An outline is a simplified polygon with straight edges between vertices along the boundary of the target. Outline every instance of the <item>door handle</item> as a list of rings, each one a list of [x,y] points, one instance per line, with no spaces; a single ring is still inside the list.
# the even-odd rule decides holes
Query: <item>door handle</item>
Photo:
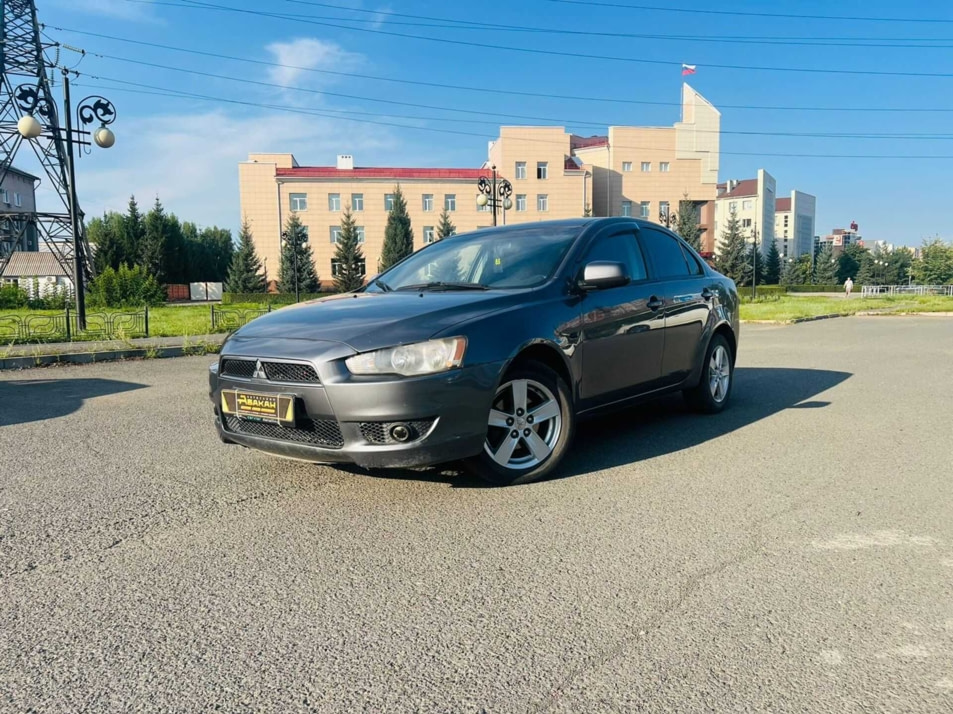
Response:
[[[701,291],[701,297],[706,301],[710,301],[714,295],[713,291],[710,288],[706,287]]]
[[[663,301],[656,296],[652,296],[647,303],[647,307],[651,310],[656,311],[663,307]]]

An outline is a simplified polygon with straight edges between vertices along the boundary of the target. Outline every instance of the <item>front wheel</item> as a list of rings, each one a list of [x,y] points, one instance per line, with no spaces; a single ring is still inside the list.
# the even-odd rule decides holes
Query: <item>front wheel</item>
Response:
[[[729,399],[733,383],[734,365],[729,344],[723,335],[718,334],[713,337],[707,349],[701,377],[697,386],[684,392],[689,403],[699,411],[711,414],[721,412],[725,407]]]
[[[495,485],[514,485],[528,483],[551,473],[558,465],[566,452],[574,431],[574,416],[571,397],[567,385],[557,374],[542,364],[527,363],[515,366],[508,371],[496,393],[488,417],[487,433],[483,453],[468,460],[467,467],[481,478]]]

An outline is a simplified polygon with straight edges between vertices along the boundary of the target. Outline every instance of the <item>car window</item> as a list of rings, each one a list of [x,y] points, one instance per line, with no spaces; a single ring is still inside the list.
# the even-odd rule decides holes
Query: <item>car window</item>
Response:
[[[688,265],[689,271],[692,275],[697,276],[702,275],[704,271],[698,259],[683,245],[681,246],[684,256]]]
[[[676,239],[662,232],[648,228],[644,228],[639,232],[642,244],[652,263],[655,277],[661,279],[679,277],[687,277],[691,274],[680,244]]]
[[[586,263],[597,261],[607,261],[623,263],[627,268],[630,279],[634,282],[646,279],[647,273],[643,257],[637,241],[634,232],[624,232],[600,237],[590,246],[585,259]]]

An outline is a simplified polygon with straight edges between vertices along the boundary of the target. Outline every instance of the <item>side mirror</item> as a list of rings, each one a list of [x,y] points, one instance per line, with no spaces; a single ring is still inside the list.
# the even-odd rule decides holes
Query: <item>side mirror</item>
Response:
[[[630,279],[625,266],[621,263],[606,261],[593,261],[584,267],[581,278],[578,282],[578,287],[584,291],[600,290],[624,286],[630,283]]]

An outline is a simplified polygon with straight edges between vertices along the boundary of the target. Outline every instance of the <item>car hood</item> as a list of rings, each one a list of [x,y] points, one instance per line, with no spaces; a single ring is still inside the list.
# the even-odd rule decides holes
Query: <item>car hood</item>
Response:
[[[524,291],[515,291],[398,291],[386,293],[353,293],[333,296],[286,307],[253,320],[235,333],[238,338],[290,339],[341,342],[359,352],[425,340],[458,324],[511,306],[525,299]]]

